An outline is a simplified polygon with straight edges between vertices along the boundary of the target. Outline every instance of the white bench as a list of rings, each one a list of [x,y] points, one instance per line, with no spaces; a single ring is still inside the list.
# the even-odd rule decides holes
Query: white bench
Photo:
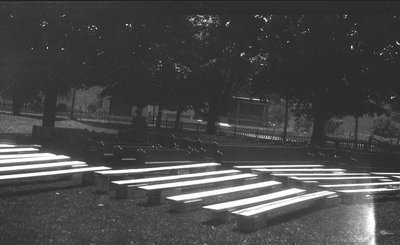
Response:
[[[189,174],[184,174],[168,176],[155,177],[145,178],[133,179],[113,181],[111,183],[116,186],[116,198],[119,199],[128,198],[131,190],[134,197],[141,197],[143,192],[142,193],[137,191],[137,187],[156,182],[166,182],[183,179],[193,179],[213,176],[222,175],[227,175],[240,173],[240,170],[222,170],[220,171],[214,171],[197,173]]]
[[[264,168],[271,169],[275,169],[294,168],[322,168],[326,166],[322,165],[319,165],[315,164],[313,165],[242,165],[234,166],[233,168],[239,169],[242,170],[263,169]]]
[[[220,177],[210,178],[195,180],[176,182],[160,184],[150,185],[146,185],[137,188],[147,191],[147,202],[150,204],[157,204],[161,203],[163,197],[181,194],[182,189],[184,189],[207,186],[218,184],[233,184],[231,183],[243,184],[247,181],[256,180],[257,175],[247,173],[245,174],[240,174]]]
[[[63,162],[55,162],[38,164],[22,165],[12,166],[0,167],[0,175],[9,174],[28,172],[40,171],[51,170],[65,169],[77,167],[84,167],[88,165],[84,162],[80,161],[65,161]]]
[[[211,215],[210,219],[223,223],[228,222],[230,218],[229,212],[236,211],[234,210],[242,209],[259,204],[273,201],[294,196],[305,193],[305,190],[295,188],[280,191],[268,194],[242,199],[226,202],[204,206],[202,208],[211,211]]]
[[[335,191],[341,196],[342,202],[342,203],[347,204],[349,204],[362,201],[367,201],[378,195],[391,195],[398,194],[400,193],[400,189],[396,188],[370,188],[368,189],[357,189],[339,190]]]
[[[7,166],[22,165],[32,163],[54,162],[57,161],[66,161],[70,160],[70,157],[63,155],[53,155],[55,156],[37,157],[22,158],[12,159],[1,159],[0,162],[0,166]]]
[[[167,165],[184,164],[193,164],[197,162],[193,161],[190,161],[184,160],[186,161],[149,161],[144,163],[147,165]]]
[[[295,174],[304,173],[329,173],[342,172],[346,172],[346,170],[338,168],[288,168],[272,169],[274,168],[267,169],[261,168],[263,169],[252,169],[252,173],[260,175],[262,178],[266,178],[270,176],[271,174],[284,173],[297,173]]]
[[[245,166],[250,164],[261,165],[308,165],[306,166],[315,164],[315,161],[294,161],[276,160],[277,161],[272,160],[270,161],[224,161],[222,162],[226,163],[243,164]]]
[[[307,187],[306,183],[308,182],[313,183],[315,182],[320,183],[334,182],[349,183],[368,182],[376,180],[383,181],[388,180],[390,179],[384,176],[344,176],[342,177],[289,177],[289,185],[292,186],[298,185],[302,185],[302,187]]]
[[[109,167],[99,166],[97,167],[89,167],[77,168],[62,170],[57,170],[38,172],[28,173],[14,174],[4,175],[0,175],[0,183],[5,183],[18,181],[25,180],[29,180],[37,178],[50,177],[67,176],[71,176],[78,179],[84,183],[93,183],[93,176],[89,176],[95,172],[93,171],[98,171],[110,169]]]
[[[55,154],[49,153],[28,153],[26,154],[10,154],[0,155],[0,159],[10,159],[21,158],[38,157],[46,157],[55,156]]]
[[[0,148],[12,148],[17,146],[13,144],[0,144]]]
[[[268,224],[268,220],[279,216],[285,214],[300,210],[314,206],[320,206],[325,207],[333,205],[338,203],[339,199],[335,192],[325,191],[313,192],[315,193],[306,194],[281,200],[259,205],[244,209],[234,211],[232,214],[238,215],[237,227],[239,231],[254,231],[264,227]]]
[[[172,202],[170,206],[172,211],[183,212],[201,208],[202,204],[210,198],[218,197],[220,201],[222,197],[225,202],[228,197],[225,195],[247,192],[246,195],[248,196],[258,192],[257,194],[261,194],[263,192],[280,187],[282,184],[281,182],[273,181],[268,181],[264,182],[261,182],[245,185],[231,187],[211,190],[180,195],[167,197],[166,199]]]
[[[369,188],[377,186],[399,186],[400,188],[400,181],[390,181],[388,182],[374,182],[366,183],[340,184],[333,184],[323,185],[319,185],[319,187],[324,188],[335,190],[337,189],[356,188]]]
[[[101,171],[97,171],[95,176],[96,180],[96,191],[100,193],[108,193],[109,189],[110,179],[112,177],[124,177],[138,175],[142,175],[148,173],[164,172],[171,173],[176,173],[177,174],[179,170],[184,170],[193,171],[197,169],[203,169],[206,171],[215,171],[220,164],[213,162],[208,163],[203,163],[183,165],[168,166],[158,167],[145,168],[125,169],[115,170]]]
[[[8,148],[0,149],[0,154],[6,154],[18,152],[24,153],[22,152],[36,152],[40,150],[36,148],[26,147],[28,148]]]
[[[269,176],[274,180],[280,181],[284,181],[286,183],[288,182],[288,178],[291,177],[335,177],[354,176],[371,176],[367,173],[358,173],[340,172],[334,172],[330,173],[274,173]]]

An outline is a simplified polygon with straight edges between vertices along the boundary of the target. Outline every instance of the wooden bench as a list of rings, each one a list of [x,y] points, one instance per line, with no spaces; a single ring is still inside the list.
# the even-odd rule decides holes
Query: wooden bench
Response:
[[[4,175],[0,175],[0,183],[5,183],[18,181],[25,180],[31,180],[37,178],[50,177],[67,176],[71,176],[81,181],[85,184],[93,182],[93,176],[90,175],[97,171],[106,170],[110,169],[109,167],[100,166],[96,167],[89,167],[77,168],[62,170],[56,170],[39,172],[27,173],[14,174]]]
[[[157,204],[161,203],[163,197],[181,194],[183,188],[184,189],[195,188],[213,185],[218,184],[233,184],[231,183],[243,184],[247,182],[247,181],[256,180],[257,175],[247,173],[245,174],[241,174],[219,177],[202,179],[177,182],[168,183],[162,184],[149,185],[138,187],[141,189],[147,191],[146,196],[147,194],[147,202],[150,204]]]
[[[250,231],[255,231],[268,225],[268,220],[282,215],[314,206],[318,206],[325,207],[333,205],[338,203],[339,199],[338,195],[334,192],[330,191],[320,191],[312,193],[301,195],[294,197],[288,198],[281,200],[259,205],[244,209],[237,210],[231,213],[238,216],[237,227],[239,231],[249,232]]]
[[[204,171],[215,171],[220,164],[218,163],[211,162],[209,163],[203,163],[183,165],[168,166],[158,167],[144,168],[124,169],[116,170],[100,171],[96,172],[95,179],[96,177],[96,191],[100,193],[108,193],[110,180],[113,177],[117,177],[122,178],[130,176],[138,175],[142,175],[148,173],[166,172],[167,173],[177,174],[179,170],[195,171],[197,169],[204,169]]]
[[[185,164],[192,164],[197,162],[193,161],[183,160],[185,161],[153,161],[145,162],[146,165],[168,165]]]
[[[40,150],[36,148],[32,148],[28,147],[26,148],[8,148],[0,149],[0,154],[6,154],[19,152],[23,153],[24,152],[36,152]]]
[[[52,170],[65,169],[77,167],[85,167],[88,165],[84,162],[78,161],[65,161],[63,162],[55,162],[38,164],[22,165],[12,166],[0,167],[0,175],[9,174],[21,173],[26,172],[32,172],[39,171]]]
[[[305,193],[305,190],[294,188],[289,189],[267,194],[258,196],[242,199],[226,202],[204,206],[202,208],[211,211],[211,215],[210,219],[223,223],[230,221],[230,216],[229,212],[236,211],[234,210],[242,209],[259,204],[260,204],[294,196]]]
[[[251,164],[260,165],[308,165],[315,165],[315,161],[286,161],[280,160],[282,161],[277,160],[279,161],[222,161],[225,163],[240,164],[244,164],[244,166]]]
[[[22,158],[39,157],[46,157],[55,156],[55,154],[49,153],[28,153],[26,154],[8,154],[0,155],[0,159],[9,159]]]
[[[294,168],[319,168],[326,167],[323,165],[319,165],[313,164],[315,165],[242,165],[234,166],[234,168],[242,170],[261,169],[265,168],[268,169],[275,169]]]
[[[116,198],[121,199],[128,198],[130,194],[130,189],[134,197],[142,197],[143,192],[137,191],[139,186],[144,186],[142,185],[158,182],[166,182],[183,179],[193,179],[213,176],[220,175],[227,175],[240,173],[240,170],[223,170],[219,171],[214,171],[197,173],[189,174],[184,174],[168,176],[154,177],[148,178],[132,179],[126,180],[112,181],[111,183],[116,186]]]
[[[224,200],[228,199],[227,195],[246,192],[246,196],[253,195],[257,192],[257,194],[261,194],[263,192],[280,187],[282,183],[275,181],[268,181],[264,182],[261,182],[245,185],[231,187],[211,190],[193,193],[173,196],[167,197],[166,199],[172,202],[170,206],[170,209],[177,212],[183,212],[187,211],[201,208],[204,202],[205,202],[211,198],[216,198],[217,196],[220,202],[222,197]]]
[[[378,175],[393,176],[400,176],[400,172],[370,172],[370,174],[374,175]]]
[[[310,181],[314,184],[315,180],[318,183],[322,183],[339,182],[344,183],[365,182],[369,182],[375,180],[386,180],[390,179],[384,176],[346,176],[344,177],[289,177],[289,186],[294,186],[299,185],[303,187],[309,187],[303,182]]]
[[[70,160],[70,157],[63,155],[54,155],[56,156],[40,157],[21,158],[13,159],[4,159],[0,160],[0,166],[6,166],[23,165],[33,163],[53,162],[60,161],[66,161]]]
[[[399,186],[400,188],[400,181],[389,181],[387,182],[376,182],[362,183],[342,184],[333,184],[323,185],[319,185],[319,187],[333,190],[344,189],[353,188],[357,188],[362,189],[367,188],[367,189],[379,186]]]
[[[335,191],[341,196],[342,203],[346,204],[350,204],[362,201],[368,201],[372,199],[377,196],[386,195],[392,195],[396,194],[396,195],[400,193],[400,189],[396,188],[370,188],[368,189],[353,189],[339,190]]]
[[[272,168],[268,169],[262,169],[251,169],[252,173],[257,174],[261,176],[261,178],[269,178],[271,174],[286,173],[294,173],[298,174],[303,173],[332,173],[339,172],[341,173],[346,171],[346,170],[338,168],[313,168],[315,169],[307,168],[284,168],[276,169]]]
[[[0,146],[0,148],[12,148],[17,146],[14,144],[5,144],[1,143]]]
[[[275,173],[271,174],[270,176],[273,180],[282,181],[286,183],[288,183],[288,178],[291,177],[335,177],[354,176],[371,176],[367,173],[358,173],[340,172],[334,172],[330,173]]]

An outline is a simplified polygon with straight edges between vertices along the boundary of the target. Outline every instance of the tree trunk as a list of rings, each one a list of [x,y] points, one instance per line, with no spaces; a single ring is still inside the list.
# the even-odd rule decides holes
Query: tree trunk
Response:
[[[328,120],[328,116],[325,113],[321,112],[320,113],[316,113],[314,116],[313,130],[312,133],[310,144],[312,147],[317,146],[323,146],[325,142],[325,136],[326,124]]]
[[[156,123],[156,128],[159,129],[161,125],[163,110],[163,106],[159,105],[158,108]]]
[[[23,105],[23,102],[21,97],[17,95],[14,95],[12,99],[13,99],[12,106],[12,111],[13,115],[18,116],[19,116]]]
[[[285,116],[284,120],[283,137],[283,142],[286,142],[287,138],[288,119],[289,103],[289,99],[290,98],[286,97],[285,102]]]
[[[174,125],[174,131],[178,131],[180,127],[180,121],[182,110],[181,106],[179,105],[178,104],[177,109]]]
[[[207,119],[206,134],[210,134],[212,135],[216,134],[216,128],[215,124],[217,120],[218,116],[218,107],[217,102],[210,102],[209,107],[208,117]]]
[[[43,124],[41,124],[45,127],[54,127],[55,125],[56,113],[57,93],[57,89],[55,85],[51,84],[49,84],[45,92],[44,107]]]

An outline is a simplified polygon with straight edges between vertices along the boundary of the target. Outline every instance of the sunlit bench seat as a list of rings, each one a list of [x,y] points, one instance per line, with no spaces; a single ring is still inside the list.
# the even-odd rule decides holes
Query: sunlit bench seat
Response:
[[[25,148],[1,148],[0,150],[0,154],[6,154],[15,153],[20,152],[18,153],[33,152],[37,152],[40,150],[36,148],[27,147]]]
[[[305,190],[295,188],[289,189],[258,196],[226,202],[219,203],[205,206],[202,208],[212,213],[210,219],[223,223],[229,221],[231,216],[229,212],[250,207],[256,205],[294,196],[305,193]]]
[[[268,191],[281,187],[282,183],[275,181],[267,181],[265,182],[261,182],[250,184],[218,189],[211,190],[192,193],[173,196],[167,197],[166,199],[172,202],[170,206],[172,210],[180,212],[181,211],[185,211],[197,209],[201,208],[204,202],[208,201],[210,198],[214,198],[218,197],[218,199],[223,201],[227,201],[227,199],[232,198],[232,194],[242,193],[248,195],[260,194],[262,192]]]
[[[209,171],[215,171],[220,164],[218,163],[211,162],[207,163],[203,163],[182,165],[169,166],[155,167],[142,168],[126,169],[115,170],[101,171],[96,172],[96,191],[102,193],[106,193],[109,191],[110,181],[111,178],[123,178],[136,175],[140,175],[152,173],[163,172],[169,174],[177,174],[181,170],[196,171],[200,170]]]
[[[10,166],[0,167],[0,175],[9,174],[21,173],[28,172],[34,172],[50,170],[55,170],[72,168],[77,167],[84,167],[88,165],[84,162],[80,161],[65,161],[61,162],[56,162],[44,163],[36,164],[22,165]]]
[[[311,181],[312,182],[317,181],[315,182],[320,183],[322,184],[327,183],[338,182],[343,184],[350,183],[368,182],[375,181],[379,181],[388,180],[390,179],[384,176],[344,176],[340,177],[289,177],[289,185],[292,186],[301,185],[299,186],[306,187],[306,183]]]
[[[49,153],[28,153],[24,154],[0,154],[0,159],[9,159],[22,158],[39,157],[46,157],[55,156],[55,154]]]
[[[271,219],[285,214],[304,209],[314,206],[320,206],[324,207],[332,205],[337,204],[339,199],[335,192],[327,191],[320,191],[316,192],[302,195],[268,203],[255,206],[244,209],[237,210],[232,213],[238,216],[237,225],[238,230],[247,232],[250,231],[255,231],[264,227],[268,225],[268,221]]]
[[[231,185],[236,183],[237,184],[243,184],[247,181],[256,180],[257,175],[247,173],[245,174],[241,174],[219,177],[202,179],[185,181],[168,183],[163,184],[147,185],[138,188],[147,191],[147,202],[153,204],[157,204],[161,203],[163,197],[181,194],[182,189],[190,189],[202,187],[212,186],[218,184],[227,184]]]
[[[222,175],[227,175],[240,173],[240,170],[223,170],[219,171],[214,171],[197,173],[187,174],[172,175],[168,176],[155,177],[145,178],[133,179],[113,181],[111,183],[116,186],[116,198],[119,199],[128,198],[131,191],[134,197],[139,197],[143,196],[143,192],[138,191],[138,187],[148,184],[165,182],[169,182],[177,180],[202,178],[206,177]]]
[[[10,182],[15,183],[16,181],[27,180],[42,179],[46,177],[70,176],[77,178],[84,183],[93,182],[93,176],[91,176],[95,170],[96,171],[111,169],[109,167],[99,166],[97,167],[88,167],[76,168],[61,170],[57,170],[37,172],[25,173],[16,174],[0,175],[0,183],[8,183]]]
[[[36,163],[53,162],[60,161],[66,161],[70,160],[70,157],[63,155],[55,155],[53,156],[31,157],[27,158],[7,159],[1,159],[0,162],[0,167],[5,166],[23,165],[27,164]]]

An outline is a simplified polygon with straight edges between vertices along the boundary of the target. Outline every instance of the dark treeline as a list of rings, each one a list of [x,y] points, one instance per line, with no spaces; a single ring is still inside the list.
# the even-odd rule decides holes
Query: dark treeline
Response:
[[[399,94],[399,70],[400,26],[399,18],[393,14],[277,14],[200,14],[139,14],[131,8],[108,8],[104,7],[63,9],[15,8],[0,8],[0,32],[1,86],[3,94],[13,99],[13,110],[16,115],[24,103],[32,100],[40,94],[45,95],[43,126],[54,126],[57,96],[65,94],[73,87],[100,85],[107,87],[102,94],[111,96],[120,103],[141,108],[149,104],[178,111],[175,127],[179,128],[179,116],[182,111],[191,108],[204,115],[207,120],[207,133],[215,134],[215,123],[232,95],[246,95],[268,98],[272,93],[277,94],[295,106],[295,112],[313,119],[312,145],[323,144],[327,120],[333,117],[351,115],[357,117],[367,114],[383,113],[383,105],[390,102],[390,98]]]

